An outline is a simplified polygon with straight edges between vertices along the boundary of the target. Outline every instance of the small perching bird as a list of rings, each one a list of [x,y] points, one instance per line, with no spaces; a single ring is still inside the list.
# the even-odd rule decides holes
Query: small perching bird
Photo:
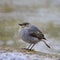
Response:
[[[30,50],[34,47],[34,45],[40,41],[43,41],[48,48],[50,48],[50,47],[45,41],[46,39],[41,31],[35,26],[31,24],[26,22],[27,23],[18,24],[22,27],[21,30],[19,32],[20,38],[24,41],[30,44],[27,49],[31,49]],[[31,47],[31,45],[32,45],[32,46]]]

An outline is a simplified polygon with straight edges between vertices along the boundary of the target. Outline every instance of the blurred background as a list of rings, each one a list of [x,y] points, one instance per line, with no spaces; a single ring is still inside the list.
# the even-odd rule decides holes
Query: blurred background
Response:
[[[28,44],[23,41],[19,38],[19,33],[18,35],[19,28],[20,28],[18,24],[24,22],[31,22],[29,23],[33,24],[39,28],[44,34],[47,40],[46,42],[51,46],[51,49],[47,48],[43,42],[40,42],[37,44],[36,45],[33,49],[35,49],[37,51],[49,53],[60,54],[60,0],[0,0],[0,46],[3,47],[8,47],[21,48],[26,47]]]

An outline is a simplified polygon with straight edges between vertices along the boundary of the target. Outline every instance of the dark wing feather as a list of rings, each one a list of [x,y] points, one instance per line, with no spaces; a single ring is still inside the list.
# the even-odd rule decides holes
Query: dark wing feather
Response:
[[[33,37],[35,37],[39,39],[45,39],[46,40],[43,34],[37,27],[33,26],[32,26],[27,30],[29,31],[29,35]]]
[[[39,39],[45,39],[46,40],[43,34],[41,33],[36,33],[32,32],[31,34],[30,32],[30,36],[35,37]]]

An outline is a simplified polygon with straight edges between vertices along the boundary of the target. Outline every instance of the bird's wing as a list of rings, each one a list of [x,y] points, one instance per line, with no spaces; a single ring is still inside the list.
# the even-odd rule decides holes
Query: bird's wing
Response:
[[[39,39],[45,39],[46,40],[43,34],[34,32],[28,33],[31,35],[29,36],[35,37]]]
[[[29,31],[29,35],[33,37],[35,37],[39,39],[45,39],[46,40],[43,34],[37,27],[32,27],[34,28],[30,28]]]

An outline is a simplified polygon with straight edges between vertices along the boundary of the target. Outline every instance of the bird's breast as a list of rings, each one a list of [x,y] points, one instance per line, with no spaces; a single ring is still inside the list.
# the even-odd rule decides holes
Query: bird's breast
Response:
[[[22,29],[19,34],[21,39],[25,40],[26,39],[28,35],[28,31],[23,29]]]

